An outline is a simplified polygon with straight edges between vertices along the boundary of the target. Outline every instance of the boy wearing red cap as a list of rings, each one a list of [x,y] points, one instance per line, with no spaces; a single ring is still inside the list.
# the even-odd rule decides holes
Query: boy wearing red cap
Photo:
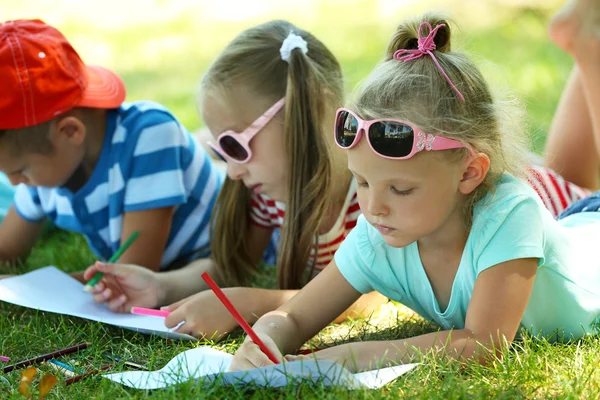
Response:
[[[152,102],[125,103],[125,86],[118,76],[103,67],[85,65],[60,31],[38,20],[17,20],[0,23],[0,80],[3,86],[0,101],[0,168],[17,187],[15,201],[0,228],[0,260],[11,261],[21,258],[30,251],[48,218],[61,228],[83,234],[94,252],[107,260],[134,231],[140,231],[140,237],[121,257],[120,262],[143,265],[154,270],[163,270],[209,254],[209,223],[212,207],[223,180],[222,173],[212,165],[211,160],[183,126],[164,107]]]

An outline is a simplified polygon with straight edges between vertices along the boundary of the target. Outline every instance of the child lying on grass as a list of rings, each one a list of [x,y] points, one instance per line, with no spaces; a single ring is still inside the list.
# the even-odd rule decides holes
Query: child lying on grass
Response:
[[[387,58],[371,73],[348,108],[339,109],[334,132],[337,144],[348,151],[348,166],[357,181],[359,202],[363,214],[327,268],[287,303],[259,319],[253,328],[279,361],[310,357],[335,361],[354,371],[407,362],[417,355],[433,349],[450,357],[483,361],[514,339],[521,327],[552,339],[570,339],[597,333],[597,318],[600,311],[600,248],[597,243],[600,226],[600,212],[575,213],[556,221],[534,192],[522,179],[519,139],[498,120],[495,106],[483,77],[467,57],[450,49],[451,32],[446,21],[433,14],[401,24],[390,43]],[[362,294],[375,290],[401,303],[442,327],[442,331],[399,340],[350,343],[319,351],[310,356],[287,356],[316,334]],[[273,364],[248,337],[233,359],[232,369],[249,369]],[[600,20],[596,18],[591,24],[583,24],[573,51],[583,51],[597,67],[600,49],[594,29]],[[591,18],[592,14],[581,13],[572,18]],[[574,209],[586,211],[576,203]]]

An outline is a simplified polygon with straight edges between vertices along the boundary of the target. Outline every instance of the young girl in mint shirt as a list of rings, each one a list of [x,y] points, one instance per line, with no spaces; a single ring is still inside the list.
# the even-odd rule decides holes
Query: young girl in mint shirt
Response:
[[[273,354],[282,361],[307,357],[337,361],[353,371],[407,362],[419,354],[434,349],[451,357],[481,361],[513,340],[522,328],[550,339],[572,339],[597,332],[597,318],[600,311],[600,247],[597,242],[600,231],[600,212],[575,213],[557,222],[534,191],[523,179],[521,145],[514,131],[498,118],[498,109],[480,72],[465,55],[450,50],[451,33],[447,22],[433,14],[400,25],[389,46],[387,58],[368,76],[351,105],[338,111],[334,128],[337,145],[347,150],[348,165],[357,182],[359,203],[363,214],[327,268],[284,305],[259,319],[253,328]],[[350,343],[322,350],[308,356],[284,356],[293,353],[363,294],[375,290],[441,325],[442,330],[406,339]],[[248,337],[236,354],[231,369],[249,369],[272,363]]]

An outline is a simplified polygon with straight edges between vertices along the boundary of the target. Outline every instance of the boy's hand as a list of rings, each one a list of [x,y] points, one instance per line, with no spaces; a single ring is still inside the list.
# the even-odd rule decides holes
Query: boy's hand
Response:
[[[188,334],[197,337],[202,337],[213,340],[218,340],[238,326],[238,324],[221,302],[211,290],[205,290],[165,307],[162,307],[163,310],[171,311],[171,313],[165,320],[166,327],[172,328],[184,322],[176,331],[177,333]],[[230,300],[237,303],[236,307],[240,304],[235,301],[235,292],[230,289],[225,289]],[[243,315],[243,307],[237,307]]]
[[[229,371],[235,371],[246,370],[274,365],[274,364],[263,351],[262,352],[258,345],[253,342],[247,337],[243,344],[241,346],[236,352],[230,365]],[[257,333],[258,336],[264,344],[277,359],[281,362],[286,361],[275,342],[268,335]]]
[[[102,280],[94,286],[92,293],[96,302],[101,303],[107,303],[108,308],[115,312],[129,312],[132,306],[140,307],[155,308],[160,304],[161,295],[157,277],[157,273],[151,271],[143,267],[135,265],[113,264],[108,264],[100,262],[96,262],[95,264],[87,268],[84,274],[84,278],[87,282],[98,272],[104,272]]]

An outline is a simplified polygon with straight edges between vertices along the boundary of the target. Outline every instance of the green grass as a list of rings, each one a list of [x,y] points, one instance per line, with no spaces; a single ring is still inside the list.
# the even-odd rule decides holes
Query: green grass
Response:
[[[85,13],[71,1],[45,2],[28,2],[29,8],[14,2],[0,4],[0,15],[7,18],[40,16],[58,25],[74,43],[86,60],[108,66],[123,76],[128,88],[130,100],[146,98],[164,103],[193,131],[201,126],[194,104],[194,90],[203,72],[225,44],[239,31],[258,22],[275,17],[287,17],[316,34],[338,55],[347,78],[347,86],[350,90],[378,61],[397,21],[417,9],[431,8],[416,3],[396,13],[378,13],[374,2],[359,0],[310,2],[304,7],[271,4],[271,9],[241,20],[219,20],[203,14],[203,2],[183,2],[147,1],[147,8],[127,10],[115,20],[96,15],[99,10]],[[47,398],[54,399],[95,398],[285,398],[432,398],[598,398],[600,394],[600,338],[587,338],[577,343],[564,345],[526,338],[505,351],[504,357],[488,366],[466,365],[447,361],[433,355],[424,355],[421,366],[381,390],[351,392],[308,385],[278,389],[245,390],[215,386],[201,387],[192,382],[152,392],[137,391],[97,378],[66,387],[59,384]],[[497,92],[510,91],[524,102],[528,109],[528,131],[532,134],[534,150],[541,151],[552,116],[572,64],[571,60],[550,44],[544,31],[551,11],[532,8],[507,8],[491,3],[456,1],[433,2],[451,9],[463,29],[457,33],[457,47],[465,49],[475,57]],[[180,343],[144,335],[75,318],[34,311],[2,303],[0,307],[0,353],[19,360],[84,341],[92,343],[87,351],[63,359],[78,361],[83,368],[96,368],[106,364],[101,353],[108,352],[147,362],[152,369],[158,369],[177,354],[192,347],[205,344],[233,353],[242,337],[238,331],[222,343]],[[319,346],[358,340],[396,339],[433,331],[437,328],[398,305],[389,305],[372,317],[327,328],[311,342]],[[46,265],[56,265],[68,271],[80,270],[95,261],[82,237],[55,231],[41,240],[23,267],[27,271]],[[19,372],[0,375],[0,398],[22,398],[17,392]],[[256,283],[272,287],[274,281],[272,271],[265,271]],[[158,7],[165,10],[164,18],[155,18],[147,14]],[[172,3],[183,4],[181,13],[170,13]],[[45,366],[40,367],[45,372],[52,372]],[[125,370],[119,365],[113,371]]]
[[[600,362],[600,339],[588,338],[572,344],[551,344],[542,340],[527,338],[517,343],[504,353],[504,357],[487,366],[467,365],[448,361],[427,353],[420,361],[424,363],[398,380],[377,391],[360,391],[352,392],[339,388],[327,388],[317,385],[255,390],[227,387],[216,384],[200,385],[191,382],[151,392],[129,389],[97,377],[68,387],[60,384],[55,387],[48,398],[66,399],[151,397],[159,399],[186,398],[309,398],[382,398],[386,397],[454,399],[463,398],[597,398],[600,394],[600,373],[596,367]],[[151,369],[160,369],[178,353],[199,345],[210,345],[220,350],[234,353],[242,337],[238,331],[221,343],[205,342],[195,343],[171,341],[76,318],[34,311],[6,304],[0,304],[0,354],[9,354],[15,361],[85,341],[92,344],[86,351],[61,358],[84,369],[99,368],[107,363],[101,354],[108,352],[146,362]],[[359,340],[397,339],[434,331],[436,327],[401,307],[391,303],[369,318],[351,321],[338,326],[329,326],[310,342],[315,346],[325,346]],[[85,243],[80,237],[58,232],[45,238],[35,250],[25,268],[30,269],[43,263],[52,263],[72,271],[74,265],[86,265],[94,259],[85,249]],[[19,371],[0,376],[0,398],[21,398],[17,391]],[[41,373],[55,373],[48,366],[40,365]],[[128,369],[118,364],[110,372],[117,372]],[[272,275],[266,272],[262,279],[271,281]]]

